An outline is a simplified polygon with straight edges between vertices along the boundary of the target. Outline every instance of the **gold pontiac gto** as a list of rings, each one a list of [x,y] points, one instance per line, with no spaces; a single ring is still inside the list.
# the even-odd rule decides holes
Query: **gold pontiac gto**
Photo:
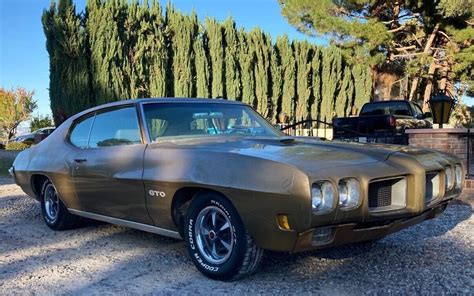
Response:
[[[265,250],[296,252],[324,248],[347,243],[379,239],[398,230],[434,217],[443,212],[449,202],[461,193],[464,177],[460,160],[453,156],[436,151],[399,146],[376,146],[325,141],[314,138],[290,137],[284,135],[251,108],[243,103],[219,100],[174,99],[143,99],[117,102],[89,109],[68,119],[41,143],[19,154],[10,170],[17,184],[29,195],[40,201],[44,220],[52,230],[72,229],[80,216],[90,218],[185,240],[191,258],[199,271],[211,278],[225,280],[241,278],[255,271]]]

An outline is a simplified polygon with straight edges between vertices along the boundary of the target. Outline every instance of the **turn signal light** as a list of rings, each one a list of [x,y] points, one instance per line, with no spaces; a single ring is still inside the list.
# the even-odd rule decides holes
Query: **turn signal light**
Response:
[[[281,228],[285,230],[289,230],[291,229],[288,221],[288,217],[285,215],[278,215],[277,220],[278,220],[278,224],[280,227]]]

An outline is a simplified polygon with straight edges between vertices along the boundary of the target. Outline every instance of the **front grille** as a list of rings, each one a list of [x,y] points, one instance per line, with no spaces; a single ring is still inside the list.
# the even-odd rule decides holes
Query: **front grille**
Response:
[[[392,185],[401,179],[392,179],[390,180],[386,180],[375,182],[369,184],[368,196],[369,208],[373,208],[389,206],[392,204]]]

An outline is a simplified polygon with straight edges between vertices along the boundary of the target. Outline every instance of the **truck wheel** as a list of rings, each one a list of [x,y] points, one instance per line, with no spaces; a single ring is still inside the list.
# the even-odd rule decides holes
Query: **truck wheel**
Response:
[[[195,197],[189,206],[185,220],[184,228],[185,241],[189,252],[193,262],[199,271],[210,278],[220,280],[234,280],[242,278],[253,273],[257,268],[263,254],[263,250],[258,247],[250,235],[245,229],[240,217],[231,203],[226,199],[218,194],[210,193],[204,193]]]
[[[46,223],[48,227],[54,230],[63,230],[70,229],[74,227],[78,219],[78,217],[70,213],[64,205],[61,200],[53,184],[48,180],[43,183],[41,194],[41,206],[43,218]]]

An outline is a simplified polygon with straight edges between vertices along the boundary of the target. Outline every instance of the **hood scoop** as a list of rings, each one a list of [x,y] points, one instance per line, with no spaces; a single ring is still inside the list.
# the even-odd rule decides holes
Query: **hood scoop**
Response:
[[[286,138],[287,137],[279,139],[280,142],[287,145],[292,144],[296,142],[296,139],[294,138],[288,137]]]

